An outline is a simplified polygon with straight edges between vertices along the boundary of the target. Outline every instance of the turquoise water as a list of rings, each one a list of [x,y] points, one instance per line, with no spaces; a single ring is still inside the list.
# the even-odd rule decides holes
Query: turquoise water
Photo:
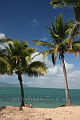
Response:
[[[28,106],[31,102],[32,103],[34,107],[43,108],[41,107],[46,108],[51,108],[63,105],[64,103],[65,105],[65,90],[63,89],[47,88],[33,88],[29,87],[31,88],[24,88],[25,96],[25,103],[28,103]],[[18,87],[0,87],[0,106],[20,106],[20,88]],[[80,105],[80,90],[71,89],[70,92],[71,99],[73,104],[78,105]]]

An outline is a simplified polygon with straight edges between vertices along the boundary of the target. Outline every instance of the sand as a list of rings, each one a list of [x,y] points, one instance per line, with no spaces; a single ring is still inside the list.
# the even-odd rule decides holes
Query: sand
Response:
[[[80,106],[74,106],[66,107],[50,108],[31,108],[23,107],[23,111],[19,110],[19,107],[16,107],[8,106],[3,109],[0,109],[0,120],[80,120]]]

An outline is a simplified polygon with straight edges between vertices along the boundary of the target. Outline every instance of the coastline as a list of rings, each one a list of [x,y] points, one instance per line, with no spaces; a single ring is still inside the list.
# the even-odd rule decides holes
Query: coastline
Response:
[[[67,119],[72,120],[80,120],[80,106],[67,106],[63,107],[62,105],[62,107],[52,108],[33,108],[23,107],[23,110],[19,110],[19,107],[11,106],[5,106],[1,109],[0,110],[0,120],[69,120]]]

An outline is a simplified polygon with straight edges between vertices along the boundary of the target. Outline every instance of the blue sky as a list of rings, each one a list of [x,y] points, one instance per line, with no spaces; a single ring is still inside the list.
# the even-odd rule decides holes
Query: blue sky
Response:
[[[0,32],[4,33],[11,37],[15,39],[23,40],[27,40],[30,44],[32,39],[39,39],[47,37],[49,37],[49,33],[47,29],[44,27],[47,25],[49,25],[50,21],[53,21],[54,20],[54,16],[58,16],[62,11],[64,15],[64,20],[66,20],[69,18],[67,17],[72,18],[73,16],[73,11],[66,8],[58,9],[53,9],[51,5],[49,3],[50,0],[19,0],[0,0]]]
[[[49,26],[51,21],[54,23],[54,16],[58,17],[60,13],[64,13],[63,14],[64,21],[67,21],[68,18],[70,18],[74,19],[74,14],[72,9],[64,8],[53,9],[51,5],[49,4],[50,0],[0,0],[0,33],[3,33],[14,39],[17,39],[21,41],[21,40],[25,40],[29,43],[30,47],[32,47],[36,48],[39,53],[40,49],[44,50],[43,48],[38,46],[34,46],[32,40],[38,40],[42,39],[43,40],[50,41],[49,32],[45,27],[45,26]],[[74,73],[78,74],[76,78],[75,79],[75,80],[80,78],[79,74],[80,68],[80,61],[79,63],[80,56],[77,61],[74,55],[67,54],[65,57],[66,65],[67,63],[68,67],[71,65],[72,65],[72,68],[69,69],[71,70],[69,73],[71,72],[71,75],[73,70],[74,72]],[[37,83],[37,80],[35,82],[35,77],[32,82],[32,78],[27,78],[29,81],[26,81],[26,78],[27,77],[23,76],[24,78],[24,82],[30,86],[35,87],[48,87],[48,81],[46,80],[47,78],[38,78],[38,80],[41,80],[40,82],[42,82],[42,84]],[[17,76],[15,81],[15,75],[9,79],[9,77],[4,75],[5,76],[1,76],[1,81],[5,82],[12,82],[13,84],[13,80],[14,78],[15,82],[17,82]],[[50,87],[63,87],[61,84],[56,82],[56,83],[57,84],[52,86],[52,82],[49,86]],[[70,87],[74,88],[79,88],[78,84],[80,84],[78,79],[78,82],[76,86],[74,85]],[[59,61],[58,62],[57,66],[56,65],[57,72],[59,72],[57,68],[59,67],[60,69],[61,65],[60,67],[58,64],[60,63],[60,65],[62,64]],[[51,62],[49,57],[48,59],[47,57],[47,62]],[[58,79],[55,74],[55,78],[53,75],[53,79]],[[42,80],[42,79],[45,79],[46,85]],[[50,75],[48,75],[48,78],[50,80]],[[32,83],[28,84],[30,80]],[[51,64],[49,67],[51,67],[51,65],[53,64],[49,63]],[[55,73],[55,69],[51,71],[54,71]],[[75,72],[77,71],[78,73]],[[11,78],[11,81],[10,80]],[[54,81],[55,83],[55,80]]]

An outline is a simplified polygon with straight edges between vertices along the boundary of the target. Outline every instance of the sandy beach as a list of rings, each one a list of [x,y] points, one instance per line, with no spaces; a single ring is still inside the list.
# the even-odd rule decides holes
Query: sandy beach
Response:
[[[50,108],[31,108],[23,107],[23,111],[19,110],[19,107],[17,107],[7,106],[7,107],[1,110],[0,108],[0,120],[80,120],[80,106],[74,106],[66,107]]]

